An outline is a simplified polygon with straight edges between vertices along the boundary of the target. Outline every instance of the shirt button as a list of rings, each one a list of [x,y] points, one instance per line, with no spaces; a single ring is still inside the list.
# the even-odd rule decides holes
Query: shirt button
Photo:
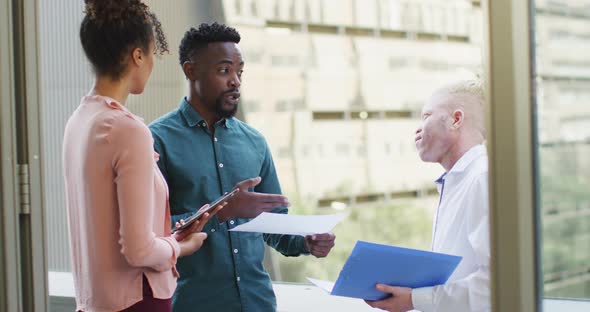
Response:
[[[211,232],[215,232],[215,229],[211,229]]]
[[[219,140],[215,137],[214,136],[214,141],[217,142]]]
[[[225,167],[224,166],[223,163],[220,163],[219,166],[221,168]]]
[[[238,249],[234,249],[234,253],[237,254],[238,253]]]
[[[235,223],[234,220],[231,220],[230,223],[232,225]]]
[[[238,282],[240,281],[240,277],[239,276],[236,278]]]

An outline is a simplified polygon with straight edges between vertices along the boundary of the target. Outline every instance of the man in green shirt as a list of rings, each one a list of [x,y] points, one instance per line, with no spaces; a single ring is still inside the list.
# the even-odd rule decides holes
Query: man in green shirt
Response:
[[[236,184],[242,191],[204,227],[209,237],[198,252],[178,260],[177,266],[180,276],[173,300],[173,311],[244,311],[263,312],[276,310],[276,301],[269,276],[263,267],[264,242],[286,256],[297,256],[310,253],[317,257],[325,257],[334,245],[335,236],[329,232],[306,237],[286,235],[234,232],[227,231],[247,221],[264,211],[287,213],[288,202],[282,193],[270,151],[265,139],[258,131],[233,117],[237,110],[244,62],[238,44],[241,38],[235,29],[215,23],[200,25],[198,29],[192,28],[186,32],[180,46],[179,53],[180,63],[189,84],[189,94],[181,100],[179,108],[153,122],[150,126],[154,139],[155,149],[161,155],[158,164],[169,185],[170,193],[169,197],[173,223],[192,214],[198,207],[233,189]]]

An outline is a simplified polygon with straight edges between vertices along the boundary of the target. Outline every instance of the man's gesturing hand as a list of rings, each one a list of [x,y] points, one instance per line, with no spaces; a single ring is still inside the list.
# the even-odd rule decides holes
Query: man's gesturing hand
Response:
[[[254,218],[263,212],[267,212],[279,207],[289,207],[289,202],[286,196],[275,194],[270,194],[251,192],[248,190],[259,184],[261,180],[260,176],[242,181],[236,184],[235,188],[239,188],[240,190],[236,196],[232,198],[224,208],[217,213],[219,220],[222,222],[235,218]]]

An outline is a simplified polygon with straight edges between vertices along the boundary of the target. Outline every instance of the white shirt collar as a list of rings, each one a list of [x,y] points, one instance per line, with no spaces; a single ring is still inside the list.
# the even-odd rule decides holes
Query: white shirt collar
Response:
[[[449,171],[442,174],[434,183],[440,184],[445,179],[448,174],[458,173],[462,172],[475,160],[481,156],[486,154],[486,147],[482,144],[478,144],[467,151],[454,165]]]

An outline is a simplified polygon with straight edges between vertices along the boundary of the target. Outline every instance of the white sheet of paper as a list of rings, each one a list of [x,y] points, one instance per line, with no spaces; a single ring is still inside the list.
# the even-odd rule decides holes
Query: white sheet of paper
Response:
[[[335,284],[335,282],[321,280],[315,279],[308,277],[305,278],[310,281],[313,284],[323,290],[331,294],[333,288]]]
[[[308,235],[326,233],[330,232],[338,223],[344,219],[347,215],[343,213],[330,215],[296,215],[276,213],[267,213],[265,212],[248,222],[235,227],[229,231],[248,232],[255,232],[271,234]]]

